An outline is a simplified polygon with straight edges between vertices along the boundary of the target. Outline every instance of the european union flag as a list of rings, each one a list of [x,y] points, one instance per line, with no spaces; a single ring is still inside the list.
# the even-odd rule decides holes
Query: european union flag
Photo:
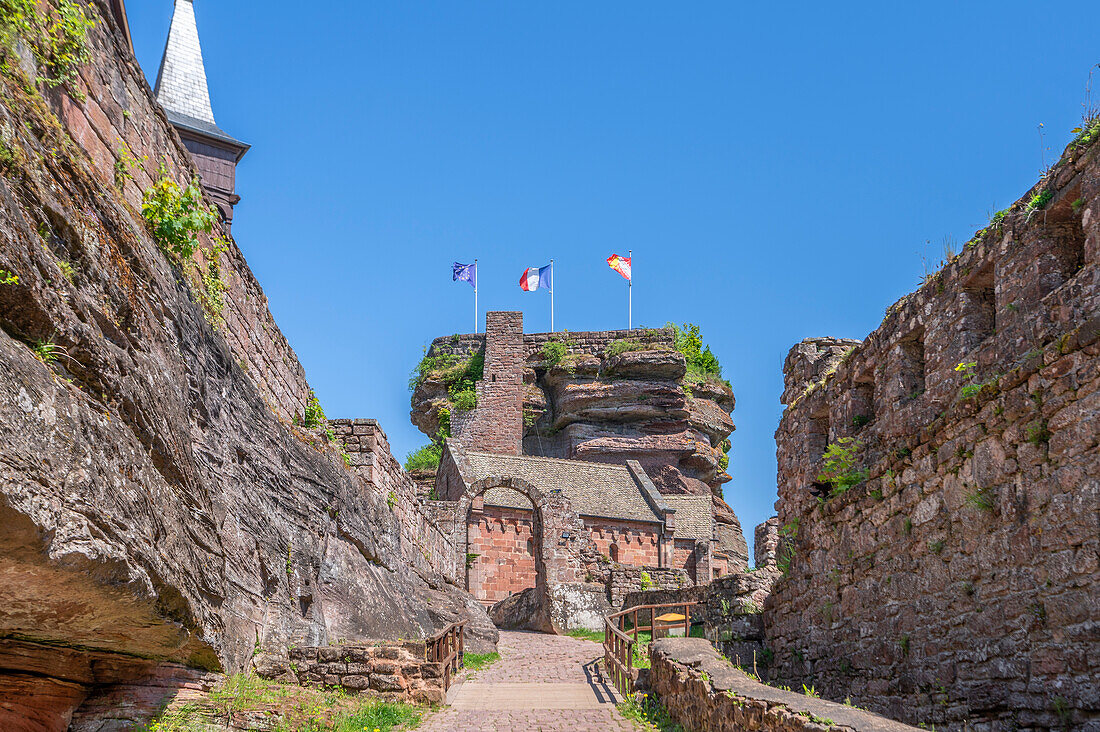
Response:
[[[462,264],[454,261],[453,266],[453,281],[463,280],[468,282],[476,289],[477,284],[476,279],[477,275],[476,266],[476,262],[473,264]]]

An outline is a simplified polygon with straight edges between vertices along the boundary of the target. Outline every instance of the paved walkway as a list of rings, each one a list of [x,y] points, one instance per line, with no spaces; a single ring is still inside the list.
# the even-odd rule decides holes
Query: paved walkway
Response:
[[[502,631],[498,649],[502,658],[493,666],[467,677],[453,693],[450,706],[426,719],[419,729],[423,732],[452,732],[456,730],[498,731],[529,730],[533,732],[565,730],[576,732],[632,731],[637,728],[617,712],[614,687],[602,679],[596,662],[602,657],[602,647],[597,643],[565,637],[523,632]]]

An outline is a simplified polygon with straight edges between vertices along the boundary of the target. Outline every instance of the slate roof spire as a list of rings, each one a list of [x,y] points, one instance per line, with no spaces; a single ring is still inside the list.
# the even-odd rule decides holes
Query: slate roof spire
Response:
[[[165,110],[211,124],[215,124],[208,90],[207,81],[192,0],[176,0],[169,34],[158,73],[155,90],[157,100]]]
[[[154,91],[156,97],[190,153],[199,171],[203,187],[217,205],[225,224],[231,225],[234,205],[241,199],[235,192],[235,167],[250,147],[223,131],[215,122],[210,99],[205,69],[192,0],[175,0],[174,12]]]

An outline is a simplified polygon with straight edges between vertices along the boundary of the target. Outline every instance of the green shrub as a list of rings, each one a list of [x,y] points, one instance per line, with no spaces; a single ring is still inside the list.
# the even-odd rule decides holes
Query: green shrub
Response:
[[[708,377],[721,378],[721,367],[718,360],[712,352],[709,346],[705,346],[702,340],[699,326],[689,323],[685,323],[680,326],[670,322],[666,325],[674,331],[676,349],[684,355],[687,369],[687,380],[703,381]]]
[[[7,270],[0,269],[0,285],[16,285],[19,281],[19,276]]]
[[[211,325],[216,326],[224,324],[223,312],[224,308],[224,294],[228,288],[223,278],[221,266],[221,255],[228,250],[228,240],[218,237],[211,246],[201,249],[206,266],[198,271],[201,285],[197,290],[198,299],[203,309],[205,317]]]
[[[655,585],[649,574],[644,569],[640,573],[640,586],[643,591],[655,589]]]
[[[554,340],[543,344],[541,351],[546,368],[551,368],[563,361],[569,353],[569,345],[566,341]]]
[[[311,429],[327,423],[326,415],[313,390],[310,390],[310,395],[305,407],[301,421],[302,426]]]
[[[861,441],[851,437],[843,437],[828,445],[823,455],[824,463],[824,470],[816,477],[820,481],[830,483],[832,487],[830,496],[839,495],[853,486],[862,483],[867,480],[868,470],[859,467],[859,454],[864,446]]]
[[[628,695],[626,700],[617,705],[618,710],[625,718],[634,722],[640,727],[661,732],[683,732],[683,727],[673,719],[666,709],[655,699],[642,692],[637,692]]]
[[[410,391],[414,391],[427,380],[440,381],[446,386],[451,399],[463,391],[473,391],[475,383],[483,378],[484,364],[484,355],[479,353],[465,359],[449,354],[434,356],[425,355],[418,364],[410,377],[409,384]]]
[[[441,459],[442,451],[441,445],[434,443],[430,443],[407,455],[404,468],[409,472],[420,470],[434,470],[438,468]]]
[[[162,167],[159,180],[143,194],[142,213],[157,244],[167,254],[179,263],[191,258],[198,246],[197,233],[210,233],[218,217],[213,206],[208,206],[203,202],[201,190],[197,179],[193,179],[186,187],[182,188],[167,176],[166,172]]]
[[[1049,190],[1045,190],[1035,194],[1028,202],[1027,207],[1028,211],[1035,211],[1042,210],[1051,201],[1055,194]]]
[[[475,390],[471,388],[459,392],[453,396],[453,406],[456,411],[466,412],[471,411],[477,407],[477,395]]]

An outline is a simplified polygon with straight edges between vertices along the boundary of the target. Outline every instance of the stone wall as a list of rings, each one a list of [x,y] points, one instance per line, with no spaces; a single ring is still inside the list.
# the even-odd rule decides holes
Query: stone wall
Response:
[[[366,693],[389,700],[403,700],[424,704],[441,704],[445,697],[443,663],[426,661],[426,643],[417,641],[395,642],[378,642],[316,647],[298,647],[290,649],[286,659],[264,653],[252,663],[259,676],[287,683],[295,683],[305,686],[338,687],[352,693]]]
[[[400,532],[402,556],[412,565],[427,573],[437,573],[457,584],[462,578],[462,567],[454,539],[453,512],[448,512],[446,503],[425,500],[416,484],[391,453],[386,435],[377,422],[371,419],[337,419],[329,422],[338,443],[347,455],[352,469],[366,484],[373,494],[386,503]]]
[[[634,604],[651,604],[665,602],[659,599],[664,591],[676,591],[694,587],[694,582],[687,572],[679,568],[662,568],[653,566],[631,567],[612,565],[608,571],[605,583],[608,589],[608,599],[614,607],[626,607],[625,600],[636,595],[646,598]],[[650,588],[643,588],[642,572],[646,574]]]
[[[610,342],[617,340],[630,340],[642,343],[651,343],[673,348],[675,344],[673,331],[668,328],[600,331],[562,331],[551,333],[538,333],[524,334],[523,339],[525,361],[540,353],[542,346],[549,341],[568,341],[570,353],[602,356]],[[485,350],[486,335],[482,333],[445,336],[434,339],[428,350],[428,356],[453,355],[465,358]]]
[[[531,511],[493,506],[485,506],[479,510],[475,507],[470,516],[468,553],[480,555],[467,558],[467,579],[469,591],[481,601],[495,602],[535,585],[536,577]]]
[[[496,630],[468,595],[404,562],[391,510],[354,476],[331,445],[288,424],[300,403],[299,372],[272,325],[257,287],[233,247],[221,259],[230,287],[226,326],[211,327],[183,273],[150,236],[140,211],[141,196],[162,161],[175,181],[186,181],[195,172],[188,154],[153,98],[126,42],[102,2],[84,4],[96,23],[88,32],[89,59],[70,88],[38,84],[34,56],[6,57],[0,68],[0,139],[6,154],[0,168],[0,267],[19,278],[0,287],[0,635],[19,648],[0,663],[0,697],[39,700],[34,713],[44,726],[63,729],[84,701],[147,678],[148,667],[168,663],[233,672],[246,666],[256,646],[272,649],[367,637],[423,637],[461,617],[476,616],[482,641],[491,649]],[[0,704],[0,729],[18,729],[27,715]],[[41,340],[54,343],[56,359],[45,358],[32,347]],[[132,180],[115,172],[126,148]],[[281,395],[272,375],[286,367]]]
[[[900,732],[917,729],[853,707],[763,684],[735,668],[704,639],[688,638],[664,638],[653,643],[651,655],[652,667],[649,674],[650,688],[675,720],[692,732],[742,732],[746,730],[772,730],[784,732],[823,732],[830,729],[875,732]]]
[[[476,383],[477,408],[469,412],[460,414],[452,412],[451,426],[454,441],[469,449],[496,453],[517,455],[521,453],[523,421],[523,362],[524,358],[522,313],[518,312],[487,312],[485,365],[483,379]]]
[[[957,728],[976,723],[991,729],[1049,729],[1100,724],[1100,654],[1096,623],[1100,613],[1100,448],[1100,163],[1097,144],[1090,149],[1068,148],[1061,160],[1028,195],[978,235],[920,289],[890,307],[881,326],[862,342],[810,339],[793,348],[785,364],[787,409],[776,432],[779,475],[780,564],[790,565],[766,606],[767,633],[779,677],[793,685],[810,684],[834,700],[847,697],[896,718]],[[825,445],[854,438],[856,470],[867,470],[865,481],[832,498],[819,478]]]

